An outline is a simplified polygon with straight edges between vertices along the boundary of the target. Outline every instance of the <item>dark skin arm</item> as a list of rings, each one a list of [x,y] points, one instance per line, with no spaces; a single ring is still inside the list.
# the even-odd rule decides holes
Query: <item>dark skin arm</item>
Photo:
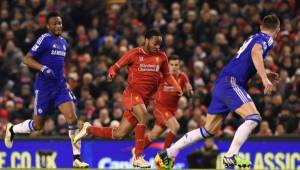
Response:
[[[36,70],[42,70],[40,69],[44,66],[43,65],[37,62],[33,57],[31,53],[27,53],[23,59],[22,62],[29,67]]]

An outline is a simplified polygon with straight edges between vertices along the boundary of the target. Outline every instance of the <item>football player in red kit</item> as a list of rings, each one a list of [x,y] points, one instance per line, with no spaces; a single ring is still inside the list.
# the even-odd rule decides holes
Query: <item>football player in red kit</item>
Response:
[[[145,139],[144,148],[148,147],[151,142],[162,134],[167,127],[170,131],[165,135],[164,149],[169,148],[175,138],[180,126],[178,122],[175,117],[175,113],[178,107],[177,107],[180,96],[179,97],[173,86],[171,86],[162,78],[159,88],[157,92],[154,96],[154,111],[153,113],[156,120],[156,123],[151,131],[146,135]],[[169,68],[171,73],[181,88],[186,91],[188,96],[193,96],[193,90],[188,78],[186,74],[180,70],[180,59],[178,55],[173,55],[168,58],[169,62]]]
[[[76,141],[89,134],[107,139],[116,140],[122,139],[130,133],[135,127],[135,150],[132,161],[134,167],[146,168],[150,168],[150,164],[143,159],[143,153],[145,134],[147,121],[146,116],[148,113],[146,107],[148,105],[149,101],[158,89],[161,76],[162,75],[168,84],[172,85],[178,96],[182,95],[182,91],[176,80],[174,78],[169,71],[167,55],[159,49],[162,42],[162,36],[157,30],[148,30],[145,35],[145,43],[143,47],[138,47],[130,50],[123,55],[108,71],[108,81],[112,81],[112,80],[120,69],[128,65],[128,84],[123,94],[123,102],[126,109],[119,127],[115,129],[108,127],[104,127],[100,128],[91,126],[88,122],[84,123],[83,127],[74,140]]]

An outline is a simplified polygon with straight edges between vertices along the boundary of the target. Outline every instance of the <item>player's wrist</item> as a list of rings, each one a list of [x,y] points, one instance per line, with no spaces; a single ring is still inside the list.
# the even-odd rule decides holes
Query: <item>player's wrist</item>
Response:
[[[108,72],[109,75],[114,76],[116,75],[116,72],[114,68],[112,67],[111,67]]]
[[[45,72],[43,71],[48,68],[47,66],[43,65],[41,69],[40,70],[41,72]]]

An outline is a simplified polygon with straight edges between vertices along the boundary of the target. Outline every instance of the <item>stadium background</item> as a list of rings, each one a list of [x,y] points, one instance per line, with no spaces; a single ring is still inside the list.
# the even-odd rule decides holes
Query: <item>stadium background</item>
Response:
[[[193,98],[181,97],[176,117],[181,126],[179,134],[183,134],[192,129],[202,126],[209,102],[211,89],[217,74],[224,65],[234,54],[249,35],[258,31],[261,18],[267,14],[276,13],[281,21],[281,30],[276,40],[276,45],[266,62],[266,69],[279,73],[282,78],[276,88],[276,92],[269,96],[264,96],[259,78],[255,77],[249,84],[249,92],[256,104],[263,118],[263,123],[253,132],[254,139],[265,139],[269,142],[255,142],[243,148],[245,152],[251,152],[251,159],[257,158],[257,153],[262,153],[263,163],[272,158],[275,167],[283,167],[276,159],[283,161],[284,168],[290,167],[300,168],[300,158],[299,148],[300,135],[300,2],[295,0],[243,0],[239,1],[229,0],[204,1],[200,0],[162,0],[87,0],[1,0],[0,6],[0,136],[3,135],[5,126],[8,121],[18,123],[31,117],[33,110],[33,102],[32,87],[34,80],[34,71],[30,70],[21,63],[22,58],[40,35],[46,31],[46,14],[53,10],[60,11],[63,19],[64,31],[63,35],[68,41],[70,45],[65,67],[66,78],[78,99],[78,116],[81,121],[89,121],[97,126],[117,126],[124,110],[121,101],[122,91],[126,85],[126,69],[122,70],[113,83],[106,83],[105,78],[107,68],[128,50],[136,46],[142,46],[144,39],[143,34],[147,28],[157,28],[163,33],[164,43],[163,48],[167,54],[177,54],[183,59],[182,68],[188,74],[196,94]],[[54,110],[46,121],[43,131],[31,134],[25,141],[17,139],[16,146],[11,150],[7,150],[1,140],[0,145],[0,167],[7,167],[20,165],[25,160],[24,167],[29,162],[26,156],[22,156],[24,152],[28,152],[32,161],[37,159],[36,152],[63,143],[61,148],[56,149],[58,156],[64,155],[61,161],[65,159],[61,167],[71,167],[66,156],[71,154],[71,149],[68,142],[60,139],[67,139],[67,125],[62,115]],[[130,161],[130,152],[126,149],[134,144],[130,140],[117,144],[89,139],[83,146],[84,157],[97,157],[104,152],[112,159]],[[221,138],[232,137],[236,129],[242,121],[237,115],[229,115],[225,121],[223,128],[216,136]],[[124,157],[111,154],[107,148],[119,148],[124,150]],[[217,141],[219,149],[224,152],[228,148],[229,142]],[[156,144],[146,152],[153,156],[158,151],[160,142]],[[201,143],[183,152],[187,153],[203,144]],[[185,161],[185,153],[179,159]],[[91,166],[99,167],[97,161]],[[265,149],[257,149],[258,145]],[[267,164],[265,168],[273,168]],[[70,149],[61,150],[66,146]],[[273,153],[268,157],[267,153]],[[102,144],[107,147],[102,148]]]

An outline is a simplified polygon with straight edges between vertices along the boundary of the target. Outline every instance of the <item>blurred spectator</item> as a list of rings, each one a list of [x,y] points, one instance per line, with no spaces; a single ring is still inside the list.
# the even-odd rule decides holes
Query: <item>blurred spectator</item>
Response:
[[[260,136],[272,136],[272,132],[269,126],[269,123],[266,121],[262,121],[259,127],[259,130],[257,134],[255,135]]]
[[[45,124],[42,130],[42,135],[47,136],[51,136],[56,134],[55,127],[55,123],[53,119],[52,118],[48,118],[45,120]]]
[[[24,102],[22,98],[19,97],[15,99],[15,110],[9,114],[9,121],[15,124],[21,123],[22,122],[26,120],[31,118],[32,113],[30,113],[30,111],[25,107],[24,106]]]
[[[56,131],[57,131],[59,135],[67,135],[68,133],[68,125],[66,121],[66,120],[62,114],[60,114],[57,116],[57,120]]]
[[[209,138],[204,140],[204,145],[200,150],[196,150],[191,153],[187,156],[188,166],[189,168],[200,169],[215,169],[216,167],[217,155],[218,157],[219,150],[215,143],[214,142],[213,138]]]

